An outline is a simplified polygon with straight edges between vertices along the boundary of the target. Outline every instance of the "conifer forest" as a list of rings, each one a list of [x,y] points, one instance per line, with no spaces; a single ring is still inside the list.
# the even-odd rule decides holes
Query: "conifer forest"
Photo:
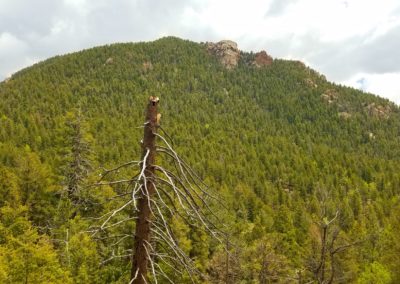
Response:
[[[298,61],[275,59],[261,66],[253,63],[258,55],[251,52],[242,52],[235,68],[227,68],[205,43],[198,43],[173,37],[166,37],[152,42],[120,43],[102,46],[48,59],[22,70],[0,83],[0,283],[263,283],[400,283],[400,110],[398,105],[377,96],[327,81],[325,76]]]

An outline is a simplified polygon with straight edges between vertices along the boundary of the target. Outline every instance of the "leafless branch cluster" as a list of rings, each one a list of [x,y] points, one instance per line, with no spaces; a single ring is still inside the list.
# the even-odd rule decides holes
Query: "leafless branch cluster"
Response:
[[[191,258],[181,249],[170,225],[171,217],[177,217],[191,227],[203,230],[216,239],[221,241],[222,233],[211,219],[217,218],[209,206],[210,200],[219,200],[216,196],[210,194],[209,189],[200,178],[176,152],[166,138],[159,134],[153,133],[163,144],[156,147],[156,153],[174,169],[168,169],[160,165],[150,165],[148,159],[151,150],[146,148],[142,160],[128,162],[111,169],[104,169],[102,174],[95,186],[110,186],[118,189],[113,199],[117,199],[120,205],[95,220],[96,225],[90,228],[93,237],[103,239],[102,234],[107,235],[107,230],[113,227],[122,226],[128,222],[136,219],[139,210],[137,204],[139,199],[145,195],[151,214],[151,226],[150,230],[151,236],[151,241],[146,241],[145,250],[150,264],[149,269],[152,275],[151,279],[156,283],[158,278],[174,283],[163,269],[167,268],[179,275],[186,272],[193,282],[195,275],[201,274],[195,267]],[[132,178],[113,180],[112,175],[125,168],[129,168],[135,173]],[[124,251],[121,255],[113,253],[102,264],[106,263],[116,258],[124,258],[132,255],[132,249],[128,252]],[[118,244],[130,236],[122,234],[114,244]],[[149,166],[153,168],[155,174],[150,176],[145,173]],[[134,283],[137,277],[144,277],[136,272],[130,282]],[[154,194],[149,194],[149,184],[154,190]],[[151,280],[143,279],[144,284]]]
[[[337,254],[338,254],[362,242],[361,240],[350,242],[341,237],[342,230],[337,223],[340,213],[337,209],[333,216],[329,213],[327,202],[329,199],[329,192],[325,190],[319,189],[319,196],[321,208],[320,216],[314,223],[316,230],[316,236],[314,236],[313,255],[307,262],[306,269],[312,273],[314,280],[318,283],[324,284],[333,283],[334,281],[338,281],[339,277],[338,272]],[[330,214],[333,217],[328,218]]]

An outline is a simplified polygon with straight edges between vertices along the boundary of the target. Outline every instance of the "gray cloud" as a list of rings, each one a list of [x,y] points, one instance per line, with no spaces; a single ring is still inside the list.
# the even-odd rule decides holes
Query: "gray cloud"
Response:
[[[63,1],[41,0],[37,1],[33,4],[23,0],[7,1],[0,1],[0,80],[9,74],[26,65],[48,57],[98,45],[115,42],[152,40],[164,35],[175,34],[181,34],[179,18],[189,1],[177,0],[166,1],[148,0],[131,1],[127,0],[105,1]]]
[[[373,72],[382,73],[389,72],[400,71],[400,64],[399,66],[400,58],[400,24],[387,33],[377,38],[373,41],[363,45],[360,49],[356,54],[356,64],[362,67],[365,72]]]
[[[400,72],[400,67],[398,63],[400,60],[400,40],[400,25],[393,28],[385,34],[370,41],[366,42],[364,37],[356,37],[340,42],[333,44],[320,43],[313,41],[309,42],[309,45],[316,51],[305,57],[322,72],[331,75],[333,80],[344,80],[356,73],[381,73]]]
[[[324,74],[331,80],[342,81],[347,79],[357,73],[379,73],[400,72],[400,40],[400,25],[391,29],[387,33],[372,40],[365,42],[365,36],[357,36],[342,41],[334,42],[323,42],[316,35],[309,33],[299,36],[293,34],[273,40],[262,40],[256,39],[250,40],[244,45],[247,47],[254,47],[257,49],[265,49],[273,56],[279,58],[285,58],[289,56],[294,59],[306,60],[311,67]]]
[[[62,2],[58,1],[39,0],[32,3],[22,0],[15,0],[13,1],[0,1],[0,33],[7,32],[16,35],[21,38],[28,38],[34,36],[38,36],[47,34],[52,25],[53,17],[59,13],[62,7]]]

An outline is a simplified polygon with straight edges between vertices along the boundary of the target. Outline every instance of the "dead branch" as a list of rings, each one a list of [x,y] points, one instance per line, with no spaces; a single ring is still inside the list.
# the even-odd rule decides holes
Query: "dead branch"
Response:
[[[215,212],[209,207],[209,199],[218,201],[220,205],[224,204],[219,198],[211,194],[209,189],[202,180],[193,170],[176,152],[172,147],[172,139],[160,126],[158,121],[160,116],[157,112],[158,98],[150,97],[144,127],[144,137],[142,141],[143,153],[140,161],[133,160],[110,169],[105,169],[100,179],[94,186],[117,186],[124,184],[109,200],[124,200],[122,205],[115,209],[94,220],[102,223],[92,230],[92,237],[99,233],[103,233],[112,228],[116,233],[125,222],[136,221],[134,246],[131,250],[132,261],[131,278],[130,283],[140,284],[149,282],[147,271],[152,275],[153,281],[157,284],[161,276],[171,283],[175,283],[162,268],[161,263],[169,267],[179,276],[185,270],[194,284],[195,275],[201,275],[201,273],[195,266],[192,259],[181,249],[170,226],[170,219],[175,215],[193,228],[197,228],[206,232],[221,243],[224,233],[210,220],[209,215],[218,220]],[[137,173],[130,179],[109,180],[112,173],[118,173],[121,169],[133,167]],[[166,155],[171,161],[176,170],[170,170],[161,165],[156,164],[156,153]],[[124,234],[110,246],[118,246],[130,236]],[[113,251],[111,256],[104,263],[126,255],[116,256]],[[156,132],[159,127],[171,142]],[[158,252],[152,242],[156,243],[158,248],[163,248],[165,253]],[[165,146],[160,146],[155,143],[156,138],[160,139]],[[125,214],[129,212],[127,216],[114,220],[117,215]]]

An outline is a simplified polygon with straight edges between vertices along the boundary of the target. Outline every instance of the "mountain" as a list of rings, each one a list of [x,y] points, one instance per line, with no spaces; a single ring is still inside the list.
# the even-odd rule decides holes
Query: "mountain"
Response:
[[[109,260],[110,256],[129,255],[130,237],[118,243],[110,239],[95,240],[88,231],[93,219],[109,212],[117,202],[110,198],[116,189],[91,187],[103,170],[140,158],[145,105],[150,94],[160,97],[161,125],[172,139],[176,149],[202,178],[224,201],[224,205],[210,204],[221,220],[221,225],[232,243],[225,252],[223,244],[177,220],[172,220],[176,236],[199,270],[207,276],[194,282],[225,283],[283,283],[317,281],[327,284],[332,274],[334,283],[398,283],[400,279],[400,246],[398,240],[400,224],[400,108],[388,100],[327,81],[325,77],[298,61],[272,59],[266,52],[248,53],[240,51],[234,42],[198,43],[167,36],[153,42],[111,44],[49,59],[22,70],[0,85],[0,283],[18,283],[29,279],[28,283],[126,283],[129,276],[129,257],[116,257]],[[73,214],[63,194],[68,186],[76,149],[80,149],[79,180],[83,195],[92,200]],[[187,276],[177,276],[170,268],[167,272],[178,283],[190,282]],[[129,234],[132,224],[112,231],[120,235]],[[121,170],[120,176],[129,175],[128,171]]]

